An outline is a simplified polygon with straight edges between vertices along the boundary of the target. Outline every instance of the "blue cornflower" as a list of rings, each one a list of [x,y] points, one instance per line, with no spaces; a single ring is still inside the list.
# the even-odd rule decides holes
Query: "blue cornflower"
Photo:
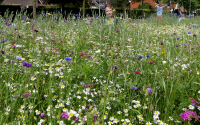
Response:
[[[78,14],[75,15],[76,17],[80,17],[80,15]]]
[[[17,60],[21,60],[21,57],[19,56],[16,57]]]
[[[144,57],[140,56],[138,57],[141,59]]]
[[[91,24],[93,21],[94,20],[90,20]]]
[[[178,36],[177,40],[180,39]]]
[[[146,57],[147,59],[150,58],[150,55],[147,55]]]
[[[190,32],[188,32],[188,35],[192,33]]]
[[[117,66],[115,64],[112,69],[117,69]]]
[[[23,15],[22,18],[23,20],[25,17],[25,15]]]
[[[73,60],[69,57],[65,57],[65,60],[69,61]]]
[[[95,18],[99,17],[97,16],[99,15],[95,15]]]
[[[100,9],[103,11],[105,11],[105,9]]]
[[[46,14],[44,12],[43,15],[44,16],[46,17]]]
[[[193,27],[197,28],[197,25],[193,25]]]

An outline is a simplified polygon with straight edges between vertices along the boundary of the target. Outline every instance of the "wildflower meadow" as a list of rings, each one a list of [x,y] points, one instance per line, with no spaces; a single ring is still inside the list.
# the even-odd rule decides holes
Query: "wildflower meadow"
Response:
[[[200,22],[199,18],[186,18],[179,21],[176,17],[166,14],[161,21],[156,20],[155,14],[142,20],[124,19],[117,14],[112,18],[107,19],[106,17],[95,15],[91,17],[82,18],[77,14],[70,18],[66,18],[56,13],[40,13],[35,21],[29,19],[29,15],[17,14],[12,22],[13,15],[5,13],[4,17],[0,17],[0,45],[1,49],[0,58],[0,122],[1,125],[69,125],[73,124],[78,125],[156,125],[174,125],[178,124],[191,125],[195,124],[199,125],[200,111],[200,77],[199,73],[200,67],[200,47],[199,32]]]

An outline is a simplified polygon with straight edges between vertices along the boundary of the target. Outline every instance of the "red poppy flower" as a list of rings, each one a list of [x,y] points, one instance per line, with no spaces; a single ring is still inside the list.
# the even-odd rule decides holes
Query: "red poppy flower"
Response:
[[[190,94],[190,97],[192,97],[192,94]]]

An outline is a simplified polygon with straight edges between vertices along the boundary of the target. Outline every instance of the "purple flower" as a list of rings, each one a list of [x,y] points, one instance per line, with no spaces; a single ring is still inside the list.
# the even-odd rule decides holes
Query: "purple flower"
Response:
[[[148,93],[151,94],[152,94],[152,89],[150,88],[148,88]]]
[[[61,114],[61,117],[66,119],[69,118],[69,117],[68,113],[64,112]]]
[[[196,34],[193,34],[193,37],[196,37]]]
[[[1,53],[4,54],[5,54],[5,51],[1,50]]]
[[[55,17],[53,18],[56,20],[59,18]]]
[[[179,47],[179,45],[174,45],[177,47]]]
[[[119,32],[119,30],[116,30],[116,32]]]
[[[103,11],[105,11],[105,9],[100,9]]]
[[[74,53],[76,51],[71,51],[69,52]]]
[[[27,63],[26,67],[28,68],[33,66],[32,65],[31,63]]]
[[[32,64],[31,63],[23,62],[22,61],[22,66],[27,67],[27,68],[32,67]]]
[[[24,93],[24,98],[26,98],[30,97],[31,93]]]
[[[191,32],[188,32],[188,35],[191,35]]]
[[[133,90],[137,90],[137,87],[133,86],[130,88]]]
[[[22,66],[26,67],[28,63],[26,62],[22,62]]]
[[[46,17],[46,15],[47,14],[43,13],[43,16]]]

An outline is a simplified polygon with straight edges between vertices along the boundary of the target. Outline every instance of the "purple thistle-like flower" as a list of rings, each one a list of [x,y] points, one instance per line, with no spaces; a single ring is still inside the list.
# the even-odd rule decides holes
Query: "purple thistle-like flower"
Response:
[[[133,90],[137,90],[137,87],[133,86],[130,88]]]
[[[193,37],[196,37],[196,34],[193,34]]]
[[[30,97],[31,93],[24,93],[24,98],[26,98]]]
[[[76,51],[71,51],[69,52],[74,53]]]
[[[150,88],[148,88],[148,93],[151,94],[152,94],[152,89]]]
[[[46,14],[44,12],[43,15],[44,16],[46,17]]]

